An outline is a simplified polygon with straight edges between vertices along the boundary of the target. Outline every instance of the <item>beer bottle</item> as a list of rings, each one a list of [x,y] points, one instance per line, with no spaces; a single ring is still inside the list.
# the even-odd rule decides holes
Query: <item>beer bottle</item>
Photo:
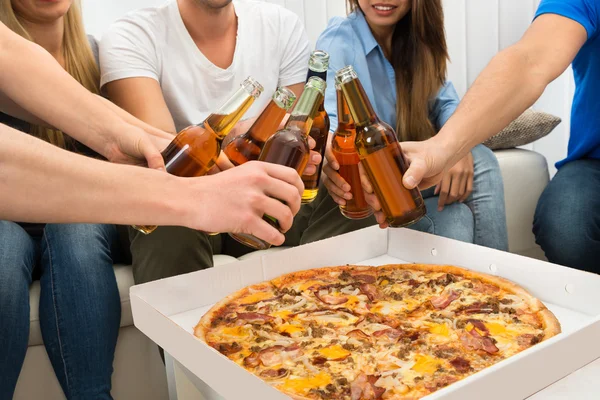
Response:
[[[204,175],[213,167],[221,151],[221,142],[250,107],[263,91],[263,87],[252,77],[248,77],[230,99],[215,113],[209,115],[202,123],[188,127],[180,132],[162,153],[167,172],[180,177],[196,177]],[[149,234],[155,230],[157,226],[133,226],[142,233]]]
[[[277,132],[267,140],[259,157],[259,161],[268,162],[294,168],[300,176],[308,163],[310,152],[308,141],[308,136],[320,103],[323,99],[326,85],[325,81],[318,77],[311,77],[307,83],[285,127]],[[228,233],[231,237],[244,244],[258,250],[268,249],[272,244],[248,234],[238,234]],[[275,218],[266,215],[262,218],[276,229],[280,229],[278,222]]]
[[[314,151],[319,152],[324,160],[324,156],[330,127],[330,121],[327,113],[324,107],[324,100],[322,100],[319,105],[318,113],[315,117],[313,123],[310,133],[310,136],[315,140],[316,144]],[[314,76],[321,78],[326,82],[327,72],[329,64],[329,54],[323,51],[317,50],[312,53],[309,63],[309,69],[307,81]],[[320,165],[318,165],[316,173],[306,176],[301,176],[305,186],[305,190],[302,196],[302,203],[310,203],[317,197],[323,163],[323,159]]]
[[[418,189],[408,190],[402,183],[403,175],[407,169],[407,165],[401,151],[400,145],[394,131],[390,126],[379,120],[352,66],[348,66],[336,72],[336,81],[340,84],[355,123],[356,131],[355,145],[363,166],[370,179],[377,197],[382,206],[387,221],[391,227],[403,227],[416,222],[426,214],[426,208],[422,197]]]
[[[249,161],[257,160],[266,140],[276,132],[287,111],[291,108],[296,99],[296,95],[290,90],[286,88],[278,88],[274,94],[271,101],[247,132],[235,138],[224,148],[224,152],[232,163],[237,166]]]
[[[340,212],[346,217],[350,219],[362,219],[373,215],[373,210],[366,201],[360,178],[359,167],[360,160],[355,145],[356,132],[354,122],[351,115],[346,101],[340,86],[336,83],[338,126],[334,134],[332,141],[332,152],[340,167],[338,172],[351,187],[352,199],[346,201],[346,205],[340,205]]]

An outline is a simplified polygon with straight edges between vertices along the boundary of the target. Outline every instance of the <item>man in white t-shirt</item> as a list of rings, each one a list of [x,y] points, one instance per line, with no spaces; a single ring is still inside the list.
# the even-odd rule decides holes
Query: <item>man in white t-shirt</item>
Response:
[[[101,72],[101,85],[112,101],[142,120],[165,131],[175,133],[192,124],[200,122],[226,100],[246,77],[252,76],[265,87],[265,92],[247,113],[246,117],[256,117],[270,100],[270,96],[278,86],[287,86],[299,96],[304,88],[310,53],[309,42],[301,22],[295,14],[285,8],[262,1],[245,0],[172,0],[164,6],[139,10],[129,14],[114,24],[102,40],[100,48]],[[212,252],[239,256],[251,250],[224,235],[210,236],[204,233],[180,227],[161,227],[148,236],[130,230],[135,281],[139,283],[193,271],[212,266]],[[320,199],[303,207],[294,220],[294,225],[286,235],[286,245],[297,245],[337,234],[335,229],[344,222],[336,204],[323,194]],[[312,167],[320,161],[320,156],[314,152],[311,158]]]

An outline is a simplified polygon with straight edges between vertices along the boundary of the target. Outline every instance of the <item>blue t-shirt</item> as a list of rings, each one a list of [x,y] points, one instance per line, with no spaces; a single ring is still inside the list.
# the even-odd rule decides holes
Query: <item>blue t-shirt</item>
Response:
[[[586,29],[588,39],[577,55],[573,62],[573,68],[576,87],[573,104],[571,120],[571,131],[567,158],[556,164],[557,168],[571,161],[582,159],[600,159],[600,0],[542,0],[535,17],[545,14],[556,14],[573,20],[579,23]]]
[[[353,12],[347,18],[335,17],[330,20],[326,30],[322,33],[317,42],[317,48],[330,53],[330,62],[327,79],[328,83],[325,99],[325,107],[330,117],[332,132],[337,128],[337,105],[335,85],[335,72],[349,64],[353,66],[378,117],[389,125],[395,128],[397,115],[396,108],[397,99],[395,71],[392,65],[386,58],[383,51],[374,37],[362,12]],[[445,124],[455,111],[459,103],[459,97],[452,83],[446,82],[437,95],[429,105],[429,118],[434,126],[438,130]]]

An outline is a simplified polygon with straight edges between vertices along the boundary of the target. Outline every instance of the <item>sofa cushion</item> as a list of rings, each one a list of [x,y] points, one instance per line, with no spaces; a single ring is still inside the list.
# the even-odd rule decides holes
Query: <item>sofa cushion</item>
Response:
[[[526,111],[519,117],[500,132],[485,142],[484,145],[493,150],[508,149],[526,145],[546,136],[561,122],[560,118],[550,114],[530,109]]]

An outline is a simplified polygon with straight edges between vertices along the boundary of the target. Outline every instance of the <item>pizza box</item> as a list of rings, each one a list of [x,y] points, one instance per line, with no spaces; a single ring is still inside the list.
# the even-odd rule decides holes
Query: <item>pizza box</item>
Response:
[[[161,347],[190,372],[227,400],[248,399],[281,400],[289,398],[262,381],[193,336],[193,329],[201,317],[212,305],[226,296],[246,286],[268,280],[289,272],[334,265],[354,264],[377,265],[408,262],[455,265],[481,272],[504,277],[521,285],[546,304],[561,322],[563,333],[428,396],[427,399],[475,399],[484,397],[488,400],[524,399],[600,357],[600,345],[596,342],[600,334],[600,276],[512,254],[405,229],[385,229],[372,227],[333,238],[205,270],[132,287],[130,291],[131,302],[135,326]]]

